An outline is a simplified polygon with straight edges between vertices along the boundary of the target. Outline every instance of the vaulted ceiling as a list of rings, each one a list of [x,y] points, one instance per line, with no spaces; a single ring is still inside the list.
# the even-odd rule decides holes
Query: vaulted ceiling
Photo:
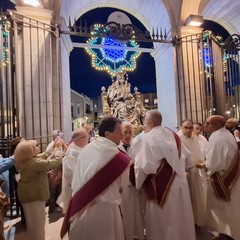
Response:
[[[172,29],[172,33],[179,28],[177,27],[184,25],[185,20],[189,14],[201,14],[206,19],[214,21],[218,23],[228,30],[231,34],[235,33],[240,34],[240,29],[239,25],[240,19],[240,0],[150,0],[152,1],[146,0],[110,0],[70,0],[40,0],[44,8],[53,9],[56,15],[60,15],[68,22],[69,16],[73,22],[74,18],[78,19],[83,14],[92,9],[102,7],[112,7],[124,10],[130,13],[143,23],[147,29],[151,29],[153,27],[164,26],[168,29]],[[21,6],[23,5],[22,0],[12,0],[16,5]]]
[[[205,17],[203,18],[208,19],[217,22],[225,28],[231,34],[235,33],[240,34],[240,24],[239,26],[240,20],[240,1],[238,0],[209,0],[204,9],[200,9],[200,13]]]
[[[179,26],[184,25],[185,20],[189,14],[201,14],[206,19],[212,20],[220,24],[224,27],[231,33],[240,33],[240,29],[239,25],[240,19],[240,5],[239,0],[150,0],[141,0],[143,1],[135,0],[94,0],[80,0],[82,1],[74,0],[62,0],[62,8],[61,15],[66,15],[70,16],[72,20],[79,17],[86,12],[92,9],[100,7],[113,7],[127,11],[134,16],[144,24],[146,28],[150,30],[152,27],[156,27],[160,25],[168,28],[172,28],[174,32]]]

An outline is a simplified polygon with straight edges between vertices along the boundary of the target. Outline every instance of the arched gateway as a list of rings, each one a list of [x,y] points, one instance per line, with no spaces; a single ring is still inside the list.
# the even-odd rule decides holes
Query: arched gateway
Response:
[[[100,7],[112,7],[129,12],[139,20],[151,32],[152,28],[161,26],[169,30],[167,34],[173,41],[169,43],[154,43],[154,49],[151,54],[155,61],[156,69],[158,108],[162,112],[165,124],[174,130],[183,118],[188,118],[202,122],[213,112],[223,114],[230,109],[235,116],[239,118],[239,83],[231,78],[232,72],[239,72],[239,48],[234,48],[232,52],[228,49],[221,46],[211,34],[207,36],[203,34],[201,28],[186,26],[185,20],[190,14],[195,15],[203,14],[203,18],[215,20],[224,26],[231,34],[235,33],[239,34],[237,27],[240,18],[239,14],[233,15],[240,11],[238,0],[197,0],[181,0],[177,1],[165,0],[144,0],[140,2],[136,0],[127,1],[87,0],[38,0],[39,8],[34,8],[24,4],[24,1],[16,0],[16,10],[1,18],[1,32],[5,40],[0,43],[9,49],[5,53],[6,59],[2,59],[1,76],[2,95],[1,104],[1,138],[14,136],[20,134],[24,137],[35,138],[40,138],[43,142],[47,142],[52,129],[61,128],[65,134],[66,139],[69,139],[71,132],[71,115],[69,65],[69,55],[73,47],[70,37],[64,34],[60,35],[58,24],[62,25],[61,30],[68,30],[69,18],[72,26],[76,19],[89,10]],[[224,51],[229,63],[222,64],[222,58]],[[204,57],[212,58],[211,66],[207,66]],[[219,5],[230,5],[233,7],[220,10]],[[234,71],[232,71],[231,64],[234,61]],[[205,36],[207,40],[205,44],[203,40]],[[206,43],[210,48],[206,50]],[[230,89],[226,95],[226,88]]]

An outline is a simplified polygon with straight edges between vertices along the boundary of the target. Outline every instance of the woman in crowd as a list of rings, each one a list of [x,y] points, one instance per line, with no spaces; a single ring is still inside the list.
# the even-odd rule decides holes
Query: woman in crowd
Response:
[[[37,141],[33,140],[25,140],[20,142],[16,148],[14,153],[14,157],[17,169],[20,174],[20,180],[18,183],[18,196],[23,208],[26,220],[27,228],[27,234],[29,240],[35,239],[36,240],[45,240],[45,203],[49,198],[49,188],[48,184],[47,171],[50,169],[55,168],[61,164],[63,152],[62,152],[61,148],[64,143],[63,139],[56,139],[51,149],[45,152],[40,154],[40,150]]]

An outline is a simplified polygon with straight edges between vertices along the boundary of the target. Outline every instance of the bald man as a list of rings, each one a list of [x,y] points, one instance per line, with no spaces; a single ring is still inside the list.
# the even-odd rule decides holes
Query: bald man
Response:
[[[62,191],[60,196],[58,200],[59,204],[61,201],[63,204],[63,212],[65,213],[72,195],[72,193],[71,184],[75,168],[76,169],[78,156],[82,150],[88,143],[88,134],[85,130],[79,129],[74,132],[72,136],[71,143],[69,146],[62,163],[63,167],[62,184]]]
[[[229,118],[226,122],[225,126],[234,136],[238,144],[238,148],[240,149],[240,125],[238,119],[234,118]]]
[[[185,160],[182,152],[181,141],[177,135],[170,130],[161,126],[162,120],[162,116],[160,112],[156,110],[151,110],[146,113],[144,124],[144,128],[145,132],[142,136],[142,141],[141,148],[135,159],[135,165],[136,185],[137,189],[143,188],[147,195],[145,216],[146,228],[146,239],[153,240],[161,239],[168,240],[194,240],[195,236],[194,221],[188,186],[185,171]]]
[[[238,119],[234,118],[230,118],[226,121],[225,126],[232,134],[233,134],[239,122]]]
[[[239,160],[237,144],[233,136],[225,127],[226,121],[223,116],[217,115],[213,115],[208,118],[204,126],[204,131],[211,134],[206,149],[206,169],[211,181],[208,181],[207,191],[208,213],[208,224],[211,229],[215,230],[222,235],[238,240],[240,239],[240,229],[239,225],[240,221],[240,196],[239,165]]]

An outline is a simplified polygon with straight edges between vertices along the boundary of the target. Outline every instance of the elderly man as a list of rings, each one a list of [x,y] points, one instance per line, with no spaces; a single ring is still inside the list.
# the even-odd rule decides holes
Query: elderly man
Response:
[[[123,198],[121,205],[121,210],[123,217],[123,223],[125,235],[126,240],[133,240],[135,236],[139,240],[144,240],[144,231],[143,216],[143,212],[141,208],[140,199],[141,195],[140,191],[136,190],[135,186],[132,185],[128,175],[125,180],[126,180],[125,188],[123,188],[122,196]],[[122,124],[122,131],[123,137],[119,146],[120,149],[128,154],[131,148],[131,144],[133,137],[133,126],[130,122],[124,121]],[[131,159],[134,160],[134,158]],[[133,165],[132,168],[133,171]]]
[[[203,129],[203,125],[202,124],[197,122],[198,123],[194,123],[193,128],[193,132],[197,138],[199,143],[200,149],[203,154],[205,154],[204,151],[205,151],[205,147],[208,142],[207,140],[201,133]]]
[[[120,143],[119,146],[120,149],[126,152],[128,152],[129,148],[130,148],[130,144],[132,140],[133,136],[133,126],[130,122],[124,121],[123,120],[122,126],[122,130],[123,138],[122,138]]]
[[[231,118],[227,119],[227,120],[225,124],[225,127],[233,134],[234,134],[234,130],[235,132],[237,125],[238,127],[239,122],[238,119],[234,118]]]
[[[188,180],[190,193],[192,204],[195,224],[199,227],[205,226],[206,222],[206,202],[207,184],[206,173],[204,169],[200,169],[196,168],[196,163],[205,163],[204,157],[200,149],[200,146],[197,137],[193,133],[193,122],[189,119],[187,119],[182,122],[181,130],[178,133],[178,134],[183,144],[188,150],[190,153],[194,163],[193,167],[188,173]]]
[[[208,203],[208,221],[209,227],[223,235],[229,236],[236,240],[240,240],[240,230],[239,226],[240,220],[240,207],[239,203],[240,199],[239,160],[239,155],[236,141],[231,133],[224,127],[226,122],[223,116],[218,115],[214,115],[208,118],[204,126],[204,131],[211,134],[206,150],[206,166],[207,172],[210,178],[208,182],[208,193],[207,197]]]
[[[129,170],[130,159],[122,152],[117,148],[122,138],[121,120],[114,117],[104,117],[99,127],[99,135],[98,139],[93,141],[84,148],[79,155],[76,169],[75,170],[72,183],[73,193],[73,197],[70,202],[63,224],[61,231],[61,238],[69,230],[69,240],[75,240],[81,238],[81,240],[124,240],[124,235],[121,215],[119,206],[121,202],[122,198],[120,191],[122,187],[123,179]]]
[[[181,142],[178,136],[170,130],[161,126],[162,120],[161,113],[156,110],[151,110],[147,112],[145,119],[144,127],[145,133],[142,137],[142,146],[138,154],[135,159],[135,165],[136,185],[137,189],[143,187],[147,195],[146,204],[145,220],[146,222],[146,239],[151,240],[156,240],[160,239],[169,240],[195,240],[195,235],[194,222],[188,186],[185,171],[185,161],[181,152]]]
[[[238,148],[240,149],[240,125],[238,119],[234,118],[230,118],[226,121],[225,126],[234,136],[238,144]]]
[[[62,167],[63,171],[62,180],[62,191],[60,196],[59,197],[58,202],[62,202],[63,204],[63,212],[65,213],[72,195],[72,190],[71,185],[74,171],[75,171],[77,164],[77,160],[79,155],[83,148],[84,147],[88,144],[88,134],[84,130],[78,129],[73,134],[71,139],[71,143],[69,146],[64,158],[63,159]]]

